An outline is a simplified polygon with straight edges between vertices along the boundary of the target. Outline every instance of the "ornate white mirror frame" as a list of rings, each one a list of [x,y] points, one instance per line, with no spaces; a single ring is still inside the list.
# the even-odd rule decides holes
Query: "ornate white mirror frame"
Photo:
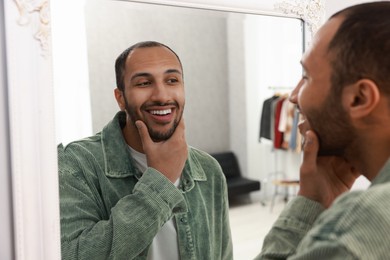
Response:
[[[9,222],[13,228],[8,237],[13,240],[13,249],[7,249],[10,256],[14,255],[16,259],[60,259],[60,235],[59,218],[57,165],[55,133],[53,71],[51,56],[52,51],[50,21],[50,5],[59,0],[4,0],[4,18],[1,22],[5,32],[0,39],[4,43],[6,56],[0,68],[7,73],[5,87],[7,95],[8,111],[8,120],[1,122],[9,126],[10,156],[11,173],[9,172],[12,189],[10,196],[12,203],[8,209],[12,218]],[[136,2],[150,3],[167,5],[248,13],[276,13],[301,18],[306,22],[309,35],[315,31],[322,22],[324,10],[323,0],[287,1],[251,0],[186,0],[159,0],[147,1],[135,1]],[[76,0],[68,0],[70,6]],[[4,252],[2,247],[0,251]]]

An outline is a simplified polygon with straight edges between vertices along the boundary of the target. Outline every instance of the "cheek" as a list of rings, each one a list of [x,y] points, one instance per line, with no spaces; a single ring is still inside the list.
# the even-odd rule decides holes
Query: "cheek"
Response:
[[[185,99],[184,92],[182,96],[181,94],[178,98],[178,102],[180,105],[180,106],[184,107],[185,103]]]
[[[306,114],[307,110],[317,109],[321,108],[321,104],[323,104],[325,100],[326,96],[326,93],[322,93],[317,89],[319,88],[307,87],[302,87],[298,95],[298,104],[303,114]]]
[[[307,88],[303,87],[302,86],[299,92],[298,91],[297,102],[298,104],[302,113],[305,114],[305,112],[304,110],[306,109],[310,102],[310,92],[309,94]]]
[[[171,98],[178,103],[181,108],[183,108],[185,104],[185,93],[183,88],[181,89],[176,89],[170,93]]]
[[[130,92],[126,93],[126,98],[128,106],[139,109],[142,105],[144,103],[148,100],[148,97],[145,92],[144,94],[142,91],[128,91]]]

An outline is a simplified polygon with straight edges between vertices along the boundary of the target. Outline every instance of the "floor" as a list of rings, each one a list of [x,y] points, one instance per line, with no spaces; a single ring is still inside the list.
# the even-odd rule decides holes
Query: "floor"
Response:
[[[252,260],[261,250],[263,239],[282,210],[285,204],[282,198],[277,199],[271,213],[270,201],[263,201],[259,199],[247,199],[242,201],[231,202],[229,211],[231,228],[233,243],[233,252],[235,260]]]

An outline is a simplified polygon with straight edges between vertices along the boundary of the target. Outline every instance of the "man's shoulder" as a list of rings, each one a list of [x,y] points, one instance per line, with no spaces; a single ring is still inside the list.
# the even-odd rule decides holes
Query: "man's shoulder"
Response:
[[[115,142],[120,139],[119,137],[123,138],[122,136],[120,124],[121,125],[125,119],[125,114],[123,111],[119,111],[114,117],[111,121],[107,123],[107,125],[102,128],[101,131],[91,136],[82,138],[65,144],[60,143],[57,147],[58,150],[67,153],[73,153],[82,154],[90,152],[94,153],[95,151],[99,151],[105,146],[110,145],[111,139]]]
[[[378,223],[380,223],[390,230],[390,183],[384,183],[382,184],[373,186],[365,190],[357,190],[346,193],[336,200],[332,206],[324,212],[318,220],[318,224],[323,225],[324,228],[341,236],[345,235],[345,237],[354,236],[356,232],[361,232],[370,233]]]
[[[337,241],[351,252],[356,255],[362,256],[362,259],[384,259],[375,257],[375,255],[381,255],[388,252],[386,248],[383,252],[377,249],[387,245],[388,230],[390,230],[390,183],[383,183],[383,184],[372,186],[366,190],[354,191],[345,194],[332,205],[329,209],[324,212],[317,223],[318,224],[312,237],[315,237],[317,241]]]
[[[199,158],[209,159],[212,158],[210,154],[204,151],[199,149],[192,146],[189,146],[189,152],[191,156],[195,156]]]
[[[92,149],[94,148],[101,147],[101,135],[99,132],[98,134],[88,137],[73,141],[70,142],[65,144],[64,143],[60,143],[57,147],[58,150],[65,152],[74,152]]]
[[[363,211],[368,211],[368,214],[381,214],[385,213],[385,217],[390,223],[390,182],[386,182],[374,185],[363,191],[359,193],[359,199],[355,201],[355,207],[359,208]]]
[[[388,205],[388,209],[390,213],[390,182],[385,182],[387,183],[383,183],[375,185],[363,190],[357,190],[346,193],[342,196],[335,202],[334,207],[342,209],[346,209],[357,210],[361,209],[365,210],[379,208]]]
[[[209,164],[214,165],[214,166],[219,165],[215,158],[210,155],[210,154],[206,152],[190,146],[189,149],[189,155],[191,160],[195,160],[201,162],[202,164],[205,163]]]
[[[190,146],[189,149],[189,158],[190,164],[191,164],[197,167],[200,167],[206,176],[209,176],[206,178],[225,178],[222,176],[224,176],[221,168],[219,164],[216,159],[206,152]]]
[[[58,164],[60,168],[69,168],[69,165],[80,165],[84,163],[82,162],[89,161],[94,161],[98,160],[104,156],[103,154],[100,134],[96,134],[96,135],[71,142],[66,144],[60,143],[57,147],[57,152]]]

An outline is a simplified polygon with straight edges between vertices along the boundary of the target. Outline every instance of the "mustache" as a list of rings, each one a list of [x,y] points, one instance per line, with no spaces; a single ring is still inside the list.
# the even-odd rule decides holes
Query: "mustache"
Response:
[[[149,108],[149,107],[164,106],[175,106],[177,109],[179,106],[178,102],[174,101],[170,102],[165,102],[153,101],[155,102],[150,102],[146,103],[141,106],[141,109],[145,110]]]

